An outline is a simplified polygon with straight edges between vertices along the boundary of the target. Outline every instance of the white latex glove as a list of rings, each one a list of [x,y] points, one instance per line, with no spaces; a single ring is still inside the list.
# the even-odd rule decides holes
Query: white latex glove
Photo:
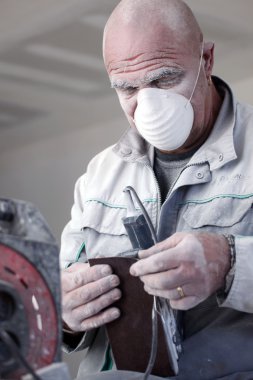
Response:
[[[140,251],[139,254],[140,260],[130,267],[130,273],[135,276],[139,276],[143,282],[145,290],[150,294],[163,297],[169,299],[172,308],[184,310],[190,309],[204,300],[225,284],[225,277],[230,267],[230,252],[228,243],[225,237],[222,235],[207,233],[185,233],[176,233],[167,239],[146,250]]]
[[[63,270],[61,275],[62,293],[62,316],[65,323],[72,331],[76,332],[87,331],[105,324],[118,318],[120,314],[119,309],[109,306],[121,297],[121,292],[117,287],[120,283],[118,276],[112,274],[112,268],[108,265],[96,265],[91,267],[86,263],[75,263],[67,269]]]

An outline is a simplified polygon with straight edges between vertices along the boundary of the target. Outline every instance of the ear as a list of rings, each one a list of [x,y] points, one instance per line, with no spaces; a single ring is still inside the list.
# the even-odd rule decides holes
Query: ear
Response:
[[[203,59],[204,63],[204,67],[206,74],[206,76],[207,78],[211,76],[213,68],[214,60],[214,43],[212,42],[205,42],[204,44]]]

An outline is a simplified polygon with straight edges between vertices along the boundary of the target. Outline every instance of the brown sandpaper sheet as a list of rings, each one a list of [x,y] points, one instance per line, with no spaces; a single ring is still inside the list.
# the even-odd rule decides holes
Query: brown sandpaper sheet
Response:
[[[122,298],[113,304],[120,309],[121,315],[118,319],[106,325],[108,335],[117,369],[140,372],[145,372],[149,359],[151,350],[152,330],[152,315],[153,297],[144,291],[143,284],[138,277],[134,277],[130,275],[129,270],[130,266],[137,260],[133,258],[119,257],[111,257],[107,258],[97,258],[89,260],[90,265],[108,264],[112,267],[113,271],[120,279],[120,283],[119,287],[122,292]],[[156,360],[151,374],[164,377],[175,375],[170,365],[164,332],[159,315],[158,317],[158,346]]]

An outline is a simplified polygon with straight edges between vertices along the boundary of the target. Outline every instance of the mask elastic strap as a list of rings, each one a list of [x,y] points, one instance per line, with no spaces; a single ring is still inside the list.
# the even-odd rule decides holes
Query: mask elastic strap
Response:
[[[191,101],[196,87],[198,81],[201,68],[202,61],[203,55],[204,45],[204,41],[203,39],[202,44],[201,55],[199,64],[198,71],[194,86],[190,97],[186,105],[187,107],[188,105]]]

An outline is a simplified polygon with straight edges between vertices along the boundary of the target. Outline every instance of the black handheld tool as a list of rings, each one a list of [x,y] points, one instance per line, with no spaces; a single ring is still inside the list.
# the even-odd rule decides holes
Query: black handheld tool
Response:
[[[156,242],[153,237],[149,226],[142,211],[140,211],[135,208],[131,193],[132,189],[128,187],[123,191],[126,193],[128,205],[127,213],[126,217],[122,218],[123,223],[128,235],[132,245],[133,249],[147,249],[154,245]]]

